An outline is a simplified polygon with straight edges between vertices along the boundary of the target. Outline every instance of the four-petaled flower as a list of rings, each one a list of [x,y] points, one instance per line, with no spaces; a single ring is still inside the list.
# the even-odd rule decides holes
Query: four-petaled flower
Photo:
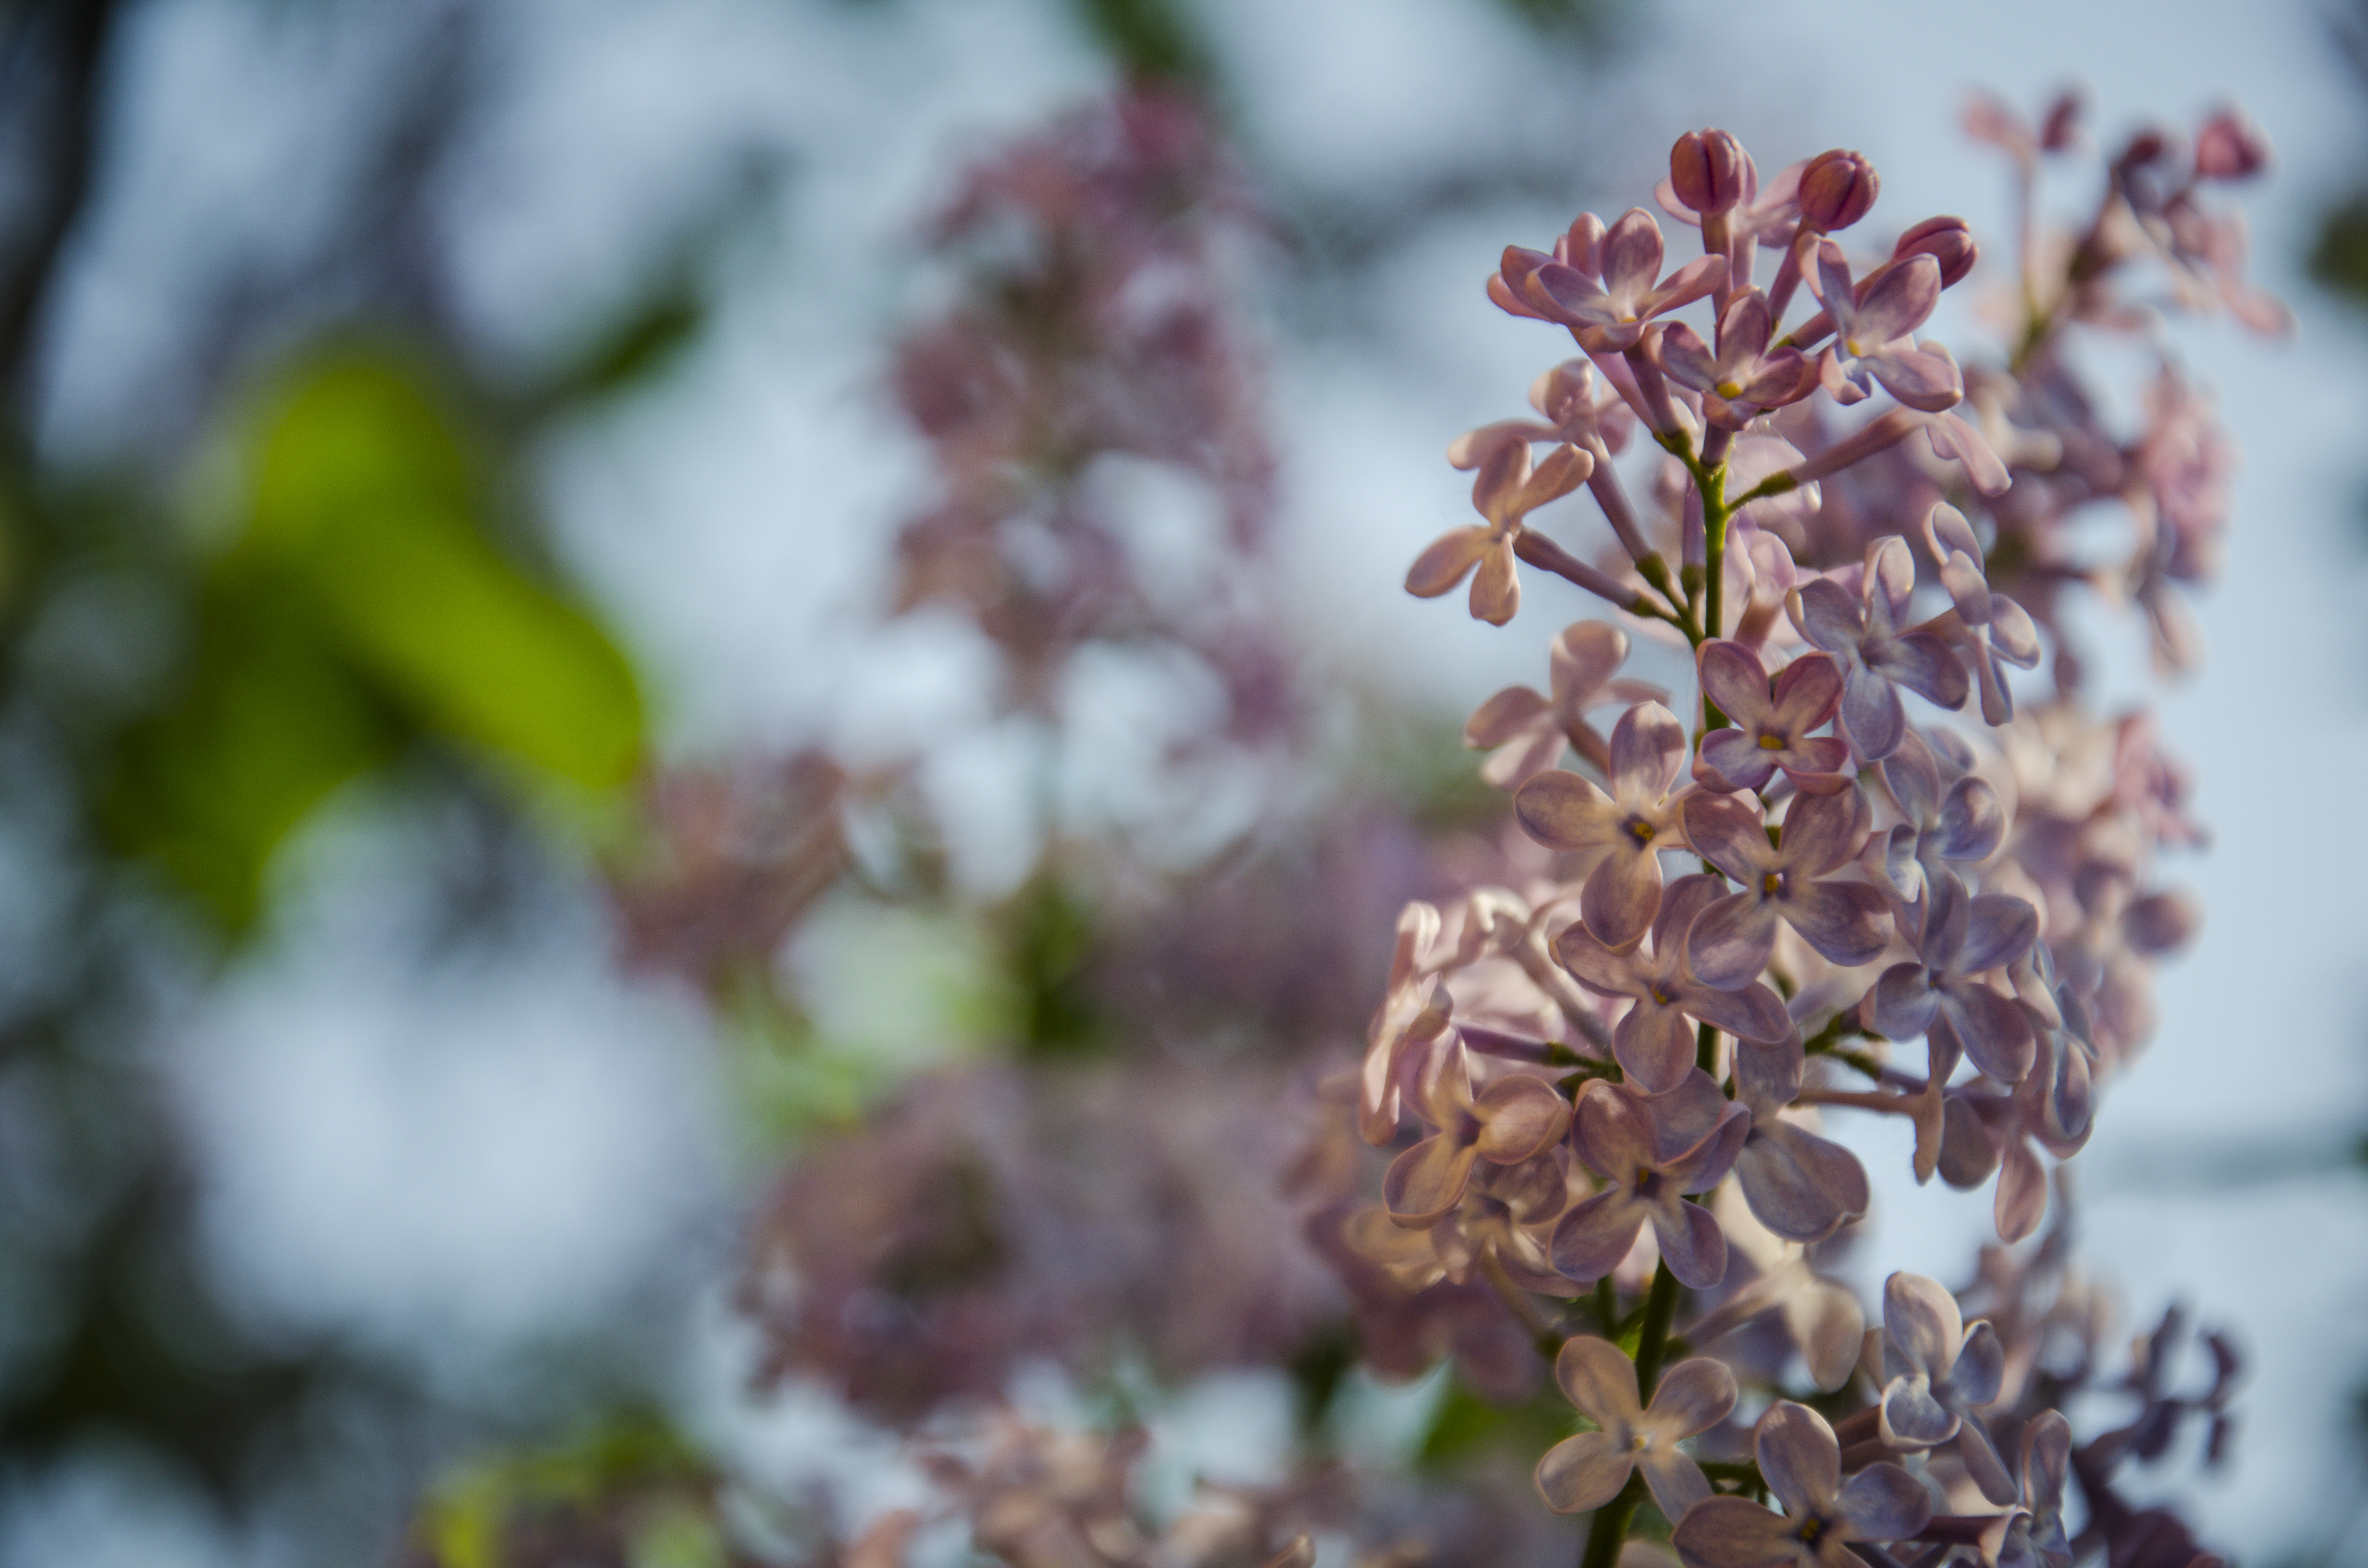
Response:
[[[1392,1217],[1416,1227],[1430,1224],[1456,1206],[1461,1199],[1476,1161],[1512,1165],[1538,1155],[1561,1139],[1569,1126],[1570,1108],[1552,1086],[1538,1078],[1517,1073],[1498,1079],[1474,1098],[1471,1088],[1468,1056],[1460,1040],[1449,1040],[1435,1047],[1426,1069],[1410,1088],[1418,1114],[1438,1131],[1398,1155],[1386,1171],[1382,1190]]]
[[[1573,1123],[1573,1145],[1581,1161],[1606,1180],[1604,1187],[1566,1212],[1554,1229],[1551,1251],[1557,1270],[1574,1280],[1589,1283],[1610,1273],[1628,1253],[1645,1222],[1653,1224],[1663,1260],[1679,1282],[1699,1290],[1717,1284],[1725,1273],[1726,1247],[1724,1233],[1705,1207],[1683,1201],[1687,1194],[1706,1191],[1725,1176],[1748,1130],[1748,1112],[1728,1104],[1699,1139],[1682,1150],[1667,1153],[1650,1101],[1599,1079],[1589,1082],[1577,1098]]]
[[[1898,1271],[1888,1278],[1884,1289],[1884,1358],[1887,1379],[1880,1408],[1880,1428],[1884,1443],[1896,1449],[1922,1450],[1956,1437],[1966,1470],[1992,1504],[2015,1503],[2018,1490],[1977,1413],[1998,1397],[2004,1372],[2004,1350],[1995,1331],[1986,1320],[1965,1326],[1954,1299],[1938,1283],[1920,1276]]]
[[[1724,1363],[1708,1358],[1691,1358],[1668,1369],[1648,1406],[1641,1406],[1636,1368],[1628,1356],[1603,1339],[1581,1336],[1565,1341],[1556,1358],[1555,1379],[1571,1403],[1600,1428],[1568,1437],[1547,1451],[1535,1469],[1535,1486],[1550,1508],[1561,1514],[1592,1510],[1610,1501],[1640,1468],[1657,1507],[1672,1520],[1713,1494],[1699,1464],[1676,1445],[1724,1421],[1739,1398],[1736,1378]]]
[[[1703,737],[1693,775],[1706,789],[1722,791],[1761,789],[1780,767],[1804,790],[1825,792],[1841,789],[1850,751],[1839,738],[1809,734],[1833,718],[1843,699],[1844,678],[1841,665],[1825,653],[1806,653],[1784,667],[1771,683],[1757,653],[1741,642],[1721,639],[1703,642],[1697,658],[1702,689],[1731,723]]]
[[[1793,403],[1815,389],[1812,362],[1795,347],[1769,348],[1773,324],[1765,296],[1756,289],[1744,289],[1730,296],[1716,321],[1714,350],[1683,322],[1668,324],[1659,335],[1656,358],[1670,378],[1702,394],[1703,414],[1713,424],[1739,431],[1763,410]]]
[[[2034,668],[2042,653],[2035,623],[2018,602],[1987,587],[1981,547],[1963,514],[1944,502],[1935,503],[1924,518],[1923,534],[1953,602],[1953,610],[1930,623],[1962,644],[1969,655],[1980,686],[1984,720],[1993,725],[2005,724],[2013,717],[2013,702],[2004,667]]]
[[[1926,885],[1930,895],[1917,960],[1886,968],[1873,991],[1873,1027],[1891,1040],[1930,1039],[1933,1082],[1943,1083],[1961,1052],[1987,1075],[2004,1084],[2019,1084],[2031,1069],[2035,1045],[2030,1020],[2017,1002],[1985,984],[1979,977],[2013,963],[2030,950],[2037,936],[2038,912],[2023,899],[2005,894],[1970,895],[1952,875]]]
[[[1971,689],[1965,670],[1944,638],[1928,629],[1896,630],[1907,610],[1916,578],[1915,562],[1904,539],[1890,534],[1867,546],[1861,595],[1853,596],[1835,578],[1818,578],[1802,585],[1788,599],[1789,615],[1808,642],[1839,659],[1845,672],[1839,722],[1862,758],[1874,761],[1892,756],[1907,732],[1905,711],[1896,687],[1903,686],[1945,709],[1962,708]]]
[[[1554,638],[1550,653],[1550,697],[1525,687],[1509,687],[1492,695],[1471,716],[1464,728],[1465,745],[1493,752],[1480,771],[1484,780],[1497,787],[1514,790],[1535,774],[1555,767],[1566,744],[1597,767],[1609,768],[1610,757],[1604,738],[1585,719],[1588,710],[1615,700],[1631,703],[1667,697],[1657,687],[1612,676],[1629,653],[1628,635],[1607,622],[1590,620],[1575,623]]]
[[[1472,574],[1470,609],[1474,618],[1502,626],[1518,611],[1520,596],[1515,551],[1525,516],[1585,483],[1595,463],[1590,455],[1568,445],[1559,446],[1533,469],[1528,442],[1515,439],[1502,443],[1482,466],[1474,486],[1474,505],[1489,525],[1454,528],[1428,546],[1409,570],[1405,587],[1417,597],[1432,597],[1446,594]]]
[[[1659,852],[1684,846],[1678,803],[1667,796],[1685,761],[1688,747],[1683,724],[1667,709],[1650,700],[1630,708],[1612,728],[1606,773],[1611,796],[1573,772],[1539,772],[1520,789],[1513,799],[1517,816],[1531,837],[1555,849],[1605,852],[1582,886],[1580,907],[1588,929],[1610,947],[1626,947],[1643,935],[1655,917],[1664,881]]]
[[[1714,1496],[1688,1510],[1674,1533],[1673,1543],[1688,1568],[1863,1568],[1849,1543],[1900,1540],[1916,1536],[1931,1518],[1931,1496],[1915,1478],[1896,1464],[1871,1463],[1843,1484],[1839,1440],[1824,1417],[1798,1403],[1778,1402],[1759,1419],[1755,1446],[1759,1472],[1785,1511],[1782,1517],[1742,1496]]]
[[[2007,825],[2006,812],[1992,785],[1976,775],[1962,772],[1943,789],[1943,755],[1922,734],[1910,730],[1897,749],[1880,765],[1883,780],[1904,820],[1885,833],[1880,849],[1881,872],[1902,902],[1918,913],[1918,930],[1930,885],[1955,876],[1942,862],[1976,863],[1987,859],[2002,844]],[[1950,772],[1963,766],[1958,756],[1944,758]],[[1937,732],[1946,743],[1961,747],[1963,743],[1945,732]]]
[[[1906,406],[1930,414],[1948,410],[1964,399],[1964,378],[1944,347],[1918,344],[1911,335],[1929,317],[1941,292],[1941,265],[1930,255],[1918,255],[1884,268],[1860,300],[1839,245],[1828,239],[1817,246],[1816,290],[1835,327],[1835,341],[1823,353],[1818,372],[1824,386],[1840,404],[1855,403],[1871,395],[1870,376]]]
[[[1649,1095],[1665,1095],[1682,1085],[1696,1063],[1695,1019],[1748,1040],[1772,1042],[1786,1039],[1793,1025],[1780,995],[1757,980],[1735,990],[1717,990],[1697,980],[1685,958],[1686,934],[1701,913],[1725,894],[1720,878],[1698,874],[1681,879],[1665,890],[1652,929],[1650,946],[1614,950],[1577,923],[1566,927],[1555,941],[1556,957],[1584,986],[1603,995],[1631,997],[1634,1002],[1612,1030],[1612,1051],[1623,1073]]]
[[[1659,275],[1664,256],[1664,239],[1652,215],[1640,208],[1630,210],[1604,233],[1596,258],[1600,273],[1571,262],[1549,261],[1528,272],[1523,281],[1525,301],[1538,312],[1569,326],[1580,344],[1590,354],[1620,353],[1638,344],[1650,319],[1710,294],[1724,282],[1728,266],[1725,257],[1704,256],[1687,264],[1664,280]]]
[[[1689,955],[1697,976],[1713,986],[1737,989],[1763,971],[1773,952],[1778,921],[1789,924],[1819,954],[1843,968],[1866,963],[1881,954],[1890,937],[1884,896],[1865,882],[1829,880],[1827,874],[1850,862],[1866,838],[1868,813],[1865,797],[1853,783],[1834,794],[1798,794],[1787,812],[1779,841],[1771,847],[1756,802],[1747,797],[1697,793],[1685,797],[1680,810],[1689,839],[1697,852],[1742,887],[1698,917],[1689,942]]]

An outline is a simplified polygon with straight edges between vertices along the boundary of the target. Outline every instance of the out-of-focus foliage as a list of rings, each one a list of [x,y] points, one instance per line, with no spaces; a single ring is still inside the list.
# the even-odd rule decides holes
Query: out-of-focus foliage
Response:
[[[643,744],[643,716],[634,679],[623,657],[585,610],[527,574],[495,541],[484,481],[450,419],[395,356],[356,349],[335,353],[295,372],[254,426],[234,538],[205,570],[194,601],[188,670],[166,703],[128,733],[103,788],[109,836],[127,854],[151,861],[233,931],[253,920],[269,856],[324,796],[421,738],[458,744],[498,761],[520,784],[536,775],[594,790],[613,790],[630,778]]]

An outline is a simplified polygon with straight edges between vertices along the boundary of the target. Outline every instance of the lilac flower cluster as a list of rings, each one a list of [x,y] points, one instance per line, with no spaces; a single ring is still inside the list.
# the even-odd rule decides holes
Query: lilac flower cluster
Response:
[[[1894,1274],[1865,1355],[1856,1298],[1816,1269],[1819,1247],[1867,1212],[1868,1173],[1818,1122],[1839,1109],[1900,1117],[1914,1128],[1914,1176],[1994,1191],[2000,1241],[2032,1238],[2049,1210],[2049,1170],[2091,1135],[2099,1091],[2146,1041],[2152,967],[2194,931],[2192,902],[2156,881],[2157,852],[2201,839],[2147,719],[2087,717],[2066,616],[2077,587],[2141,607],[2167,666],[2193,652],[2172,585],[2208,575],[2224,524],[2229,446],[2161,351],[2143,433],[2117,438],[2065,348],[2074,332],[2149,328],[2148,281],[2271,331],[2283,315],[2242,279],[2243,229],[2212,192],[2262,167],[2267,147],[2234,110],[2209,119],[2183,163],[2169,135],[2147,131],[2105,162],[2102,200],[2084,232],[2043,233],[2034,210],[2038,168],[2078,142],[2078,105],[2057,104],[2039,130],[1985,100],[1972,127],[2012,155],[2023,199],[2015,340],[1998,358],[1959,358],[1920,332],[1979,257],[1963,221],[1931,217],[1867,259],[1846,243],[1874,207],[1881,181],[1863,154],[1835,150],[1762,178],[1733,136],[1710,129],[1679,138],[1657,206],[1701,236],[1702,256],[1672,267],[1656,213],[1583,214],[1545,249],[1508,248],[1486,290],[1503,311],[1567,330],[1579,351],[1531,388],[1537,418],[1483,426],[1450,447],[1486,523],[1446,534],[1416,561],[1406,588],[1434,597],[1470,579],[1472,615],[1502,626],[1520,607],[1518,562],[1568,580],[1626,616],[1573,625],[1554,638],[1551,696],[1514,687],[1485,702],[1465,732],[1552,868],[1526,885],[1408,907],[1360,1077],[1358,1124],[1368,1142],[1402,1150],[1344,1239],[1392,1278],[1482,1281],[1546,1353],[1586,1426],[1538,1462],[1537,1490],[1555,1511],[1593,1511],[1586,1568],[1609,1568],[1650,1498],[1688,1568],[1955,1561],[2061,1567],[2101,1546],[2114,1563],[2210,1562],[2183,1532],[2117,1502],[2110,1463],[2163,1452],[2157,1372],[2131,1383],[2148,1409],[2129,1431],[2078,1448],[2055,1403],[2087,1373],[2042,1373],[2055,1324],[2005,1290],[1976,1319],[1933,1280]],[[1636,636],[1689,649],[1696,689],[1681,707],[1618,676]],[[1540,517],[1583,485],[1609,525],[1605,550],[1584,556],[1542,531]],[[2126,555],[2100,557],[2073,528],[2109,500],[2133,519]],[[1634,497],[1614,459],[1639,430],[1660,450],[1648,496]],[[1780,1318],[1793,1358],[1755,1365],[1740,1331]],[[2085,1533],[2067,1535],[2066,1478],[2086,1496]],[[2057,692],[2042,701],[2019,676],[2046,663]]]

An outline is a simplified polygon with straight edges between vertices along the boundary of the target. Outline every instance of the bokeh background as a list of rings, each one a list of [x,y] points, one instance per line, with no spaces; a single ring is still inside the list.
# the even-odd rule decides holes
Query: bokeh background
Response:
[[[2162,1030],[2076,1165],[2081,1247],[2137,1322],[2180,1300],[2249,1356],[2232,1459],[2159,1481],[2246,1562],[2362,1562],[2361,1408],[2368,1370],[2365,839],[2345,823],[2368,756],[2361,358],[2368,347],[2368,87],[2356,17],[2331,5],[1628,5],[1620,0],[18,0],[0,10],[0,1530],[6,1564],[819,1561],[923,1482],[894,1437],[893,1364],[862,1399],[784,1373],[752,1295],[752,1236],[885,1225],[961,1193],[880,1178],[895,1214],[813,1194],[812,1157],[930,1073],[1145,1054],[1164,1106],[1311,1105],[1315,1069],[1351,1050],[1384,966],[1394,909],[1489,820],[1455,729],[1584,606],[1544,600],[1506,634],[1399,591],[1405,562],[1467,508],[1447,438],[1509,414],[1554,347],[1482,297],[1497,249],[1643,199],[1681,129],[1725,125],[1770,167],[1834,144],[1873,156],[1893,216],[1952,210],[2002,236],[2009,176],[1958,125],[1973,88],[2027,104],[2083,83],[2100,138],[2241,101],[2280,153],[2250,200],[2255,272],[2297,315],[2283,344],[2208,321],[2175,337],[2245,449],[2224,576],[2199,603],[2209,662],[2158,694],[2140,628],[2097,608],[2089,652],[2107,706],[2156,701],[2215,842],[2180,869],[2208,925],[2161,989]],[[1151,347],[1114,389],[1137,423],[1065,456],[1055,487],[1105,521],[1140,599],[1097,605],[1056,659],[954,591],[917,595],[906,526],[943,502],[946,457],[914,412],[961,390],[964,346],[925,336],[1013,267],[1006,233],[933,228],[984,159],[1089,117],[1129,82],[1204,106],[1228,215],[1196,262],[1224,341]],[[1305,1355],[1126,1346],[1100,1384],[1020,1356],[1001,1391],[1038,1407],[1146,1422],[1164,1488],[1280,1474],[1313,1377],[1344,1449],[1446,1463],[1474,1415],[1445,1378],[1338,1392]],[[1884,1180],[1863,1267],[1963,1278],[1988,1221],[1986,1201]],[[1143,1157],[1121,1107],[1014,1108],[973,1077],[905,1133],[1048,1119],[1116,1164]],[[1167,1312],[1210,1288],[1205,1256],[1151,1259]],[[1225,1139],[1177,1131],[1172,1158],[1205,1168]],[[1951,341],[1984,330],[1976,303],[1952,298]]]

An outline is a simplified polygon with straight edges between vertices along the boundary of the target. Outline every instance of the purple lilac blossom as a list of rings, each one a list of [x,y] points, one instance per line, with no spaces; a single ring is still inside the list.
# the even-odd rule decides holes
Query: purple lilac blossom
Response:
[[[1787,599],[1792,620],[1809,642],[1840,661],[1845,677],[1839,721],[1861,758],[1872,761],[1888,757],[1898,748],[1907,732],[1906,713],[1896,688],[1903,686],[1946,710],[1963,707],[1971,683],[1947,641],[1924,628],[1900,631],[1915,585],[1916,565],[1904,539],[1892,534],[1867,545],[1861,592],[1853,597],[1836,577],[1818,578],[1801,585]]]
[[[1590,475],[1595,460],[1569,445],[1558,447],[1534,470],[1527,442],[1504,442],[1482,467],[1474,486],[1474,505],[1489,525],[1452,529],[1428,546],[1409,570],[1405,586],[1417,597],[1432,597],[1446,594],[1471,574],[1470,609],[1474,618],[1502,626],[1518,612],[1520,595],[1515,548],[1526,514],[1572,491]]]
[[[1954,1299],[1938,1283],[1920,1276],[1898,1271],[1888,1278],[1884,1289],[1884,1363],[1888,1376],[1880,1407],[1880,1427],[1884,1443],[1900,1449],[1927,1449],[1955,1437],[1965,1469],[1992,1504],[2015,1503],[2019,1492],[1977,1412],[1998,1398],[2004,1369],[2004,1352],[1996,1332],[1986,1320],[1965,1325]]]
[[[1525,832],[1541,844],[1564,851],[1602,851],[1602,858],[1588,873],[1580,893],[1581,918],[1600,939],[1616,948],[1633,944],[1650,926],[1660,901],[1663,880],[1660,852],[1684,846],[1679,802],[1668,794],[1683,765],[1688,745],[1683,726],[1668,710],[1650,700],[1630,708],[1614,726],[1609,748],[1610,796],[1576,773],[1555,770],[1534,775],[1514,796],[1515,812]]]
[[[1693,974],[1685,956],[1687,933],[1702,912],[1725,894],[1720,878],[1699,874],[1681,878],[1662,892],[1647,950],[1644,945],[1614,949],[1578,923],[1565,928],[1554,944],[1557,958],[1582,984],[1600,994],[1634,1000],[1612,1030],[1611,1046],[1622,1071],[1649,1095],[1664,1095],[1679,1087],[1695,1068],[1695,1020],[1748,1040],[1770,1042],[1785,1040],[1793,1027],[1780,995],[1757,981],[1731,991],[1703,985]]]
[[[1822,386],[1842,405],[1857,403],[1871,395],[1870,377],[1907,408],[1936,415],[1954,407],[1964,397],[1964,378],[1944,346],[1919,344],[1911,335],[1930,316],[1941,290],[1940,263],[1930,256],[1917,255],[1885,269],[1861,300],[1852,282],[1848,264],[1839,245],[1827,240],[1817,247],[1817,291],[1834,325],[1835,340],[1822,354],[1818,368]]]
[[[1523,280],[1523,298],[1534,311],[1568,326],[1589,354],[1617,354],[1639,344],[1649,320],[1711,293],[1724,282],[1728,266],[1725,257],[1701,256],[1662,279],[1664,241],[1656,221],[1644,209],[1631,209],[1604,233],[1599,249],[1600,274],[1583,268],[1576,262],[1549,261],[1531,271]]]
[[[1693,848],[1742,888],[1699,916],[1689,941],[1689,956],[1700,979],[1720,988],[1740,988],[1759,974],[1772,956],[1780,918],[1828,961],[1847,967],[1867,962],[1880,954],[1890,939],[1882,894],[1864,882],[1828,879],[1828,873],[1850,862],[1865,840],[1869,811],[1864,796],[1852,782],[1835,794],[1798,794],[1788,810],[1778,844],[1770,846],[1759,812],[1747,797],[1696,793],[1686,797],[1680,812]]]
[[[1509,687],[1493,695],[1474,712],[1464,727],[1465,745],[1493,753],[1480,770],[1483,779],[1501,789],[1514,790],[1534,775],[1556,766],[1566,744],[1598,768],[1610,768],[1610,754],[1604,738],[1585,719],[1588,710],[1615,701],[1632,703],[1668,698],[1661,688],[1612,676],[1630,653],[1627,634],[1606,622],[1588,620],[1569,626],[1554,639],[1550,651],[1550,696],[1525,687]]]
[[[1760,1473],[1785,1511],[1782,1517],[1742,1496],[1715,1496],[1688,1510],[1672,1536],[1685,1568],[1863,1568],[1849,1543],[1899,1540],[1915,1537],[1931,1517],[1931,1497],[1915,1478],[1896,1465],[1877,1462],[1843,1482],[1839,1441],[1824,1417],[1802,1404],[1780,1400],[1759,1419],[1754,1446]]]
[[[2030,1020],[2013,1000],[1981,982],[1979,977],[2004,968],[2029,951],[2038,931],[2037,911],[2023,899],[2005,894],[1970,895],[1950,872],[1927,886],[1931,896],[1917,961],[1896,964],[1883,972],[1873,992],[1872,1014],[1875,1028],[1896,1041],[1946,1033],[1950,1040],[1934,1044],[1953,1059],[1960,1051],[1988,1076],[2007,1085],[2021,1083],[2031,1069],[2035,1047]]]
[[[1671,323],[1653,338],[1655,356],[1670,379],[1702,395],[1703,416],[1714,425],[1738,432],[1764,410],[1795,402],[1815,389],[1814,367],[1804,355],[1791,347],[1770,347],[1774,326],[1765,296],[1753,288],[1734,292],[1717,314],[1714,350],[1684,323]]]
[[[1979,681],[1985,721],[1994,725],[2006,723],[2013,716],[2013,701],[2004,671],[2007,665],[2025,669],[2036,666],[2042,652],[2034,621],[2018,602],[1987,587],[1981,547],[1962,512],[1941,501],[1926,514],[1922,532],[1956,608],[1931,624],[1945,633],[1952,632],[1968,655]]]
[[[1605,1180],[1605,1187],[1565,1214],[1554,1229],[1551,1249],[1558,1271],[1582,1283],[1599,1279],[1617,1267],[1647,1221],[1652,1224],[1665,1262],[1679,1281],[1701,1290],[1716,1284],[1725,1273],[1727,1248],[1723,1233],[1706,1208],[1683,1201],[1686,1194],[1707,1191],[1725,1176],[1748,1131],[1748,1115],[1741,1107],[1729,1106],[1699,1139],[1682,1151],[1668,1152],[1650,1101],[1597,1079],[1585,1085],[1575,1107],[1572,1138],[1578,1159]]]
[[[1772,685],[1758,654],[1741,642],[1714,639],[1703,642],[1697,657],[1702,689],[1731,723],[1702,737],[1694,777],[1707,789],[1723,792],[1761,789],[1779,767],[1803,790],[1827,792],[1842,788],[1841,770],[1849,761],[1848,745],[1837,738],[1808,733],[1834,718],[1843,698],[1842,665],[1825,653],[1802,654],[1777,675]]]
[[[1640,1400],[1636,1367],[1627,1355],[1603,1339],[1582,1336],[1566,1340],[1556,1356],[1555,1379],[1571,1403],[1600,1428],[1566,1438],[1548,1450],[1535,1468],[1535,1485],[1549,1507],[1560,1514],[1597,1509],[1612,1498],[1640,1469],[1657,1507],[1673,1520],[1713,1492],[1697,1461],[1676,1446],[1724,1421],[1738,1401],[1738,1389],[1732,1372],[1719,1361],[1701,1357],[1670,1367],[1647,1407]]]
[[[1916,928],[1920,930],[1928,886],[1952,873],[1943,863],[1976,864],[1995,854],[2004,839],[2008,823],[1995,789],[1981,777],[1964,771],[1953,756],[1946,757],[1924,734],[1911,730],[1905,734],[1898,748],[1880,764],[1883,781],[1903,819],[1879,840],[1881,874],[1900,900],[1917,914]],[[1944,776],[1957,774],[1943,794]]]
[[[1383,1199],[1393,1217],[1416,1226],[1430,1224],[1457,1205],[1477,1161],[1512,1165],[1534,1157],[1560,1140],[1568,1129],[1570,1108],[1543,1080],[1516,1073],[1497,1079],[1474,1097],[1470,1082],[1469,1058],[1459,1040],[1440,1040],[1414,1087],[1416,1108],[1436,1131],[1400,1154],[1388,1168],[1383,1180]]]

